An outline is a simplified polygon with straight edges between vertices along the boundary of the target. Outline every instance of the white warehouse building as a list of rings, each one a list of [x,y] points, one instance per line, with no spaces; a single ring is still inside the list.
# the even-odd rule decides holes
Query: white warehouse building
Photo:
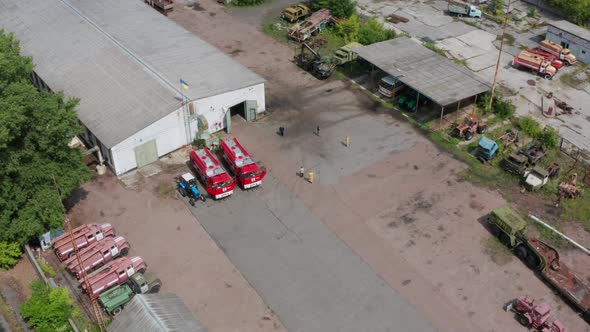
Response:
[[[18,0],[0,0],[0,28],[13,33],[20,42],[22,54],[32,56],[35,66],[32,80],[39,87],[63,92],[68,97],[81,98],[76,110],[84,131],[83,138],[91,146],[98,146],[106,163],[119,175],[152,162],[163,156],[192,142],[196,135],[216,132],[231,125],[231,115],[240,114],[249,120],[265,110],[264,79],[159,13],[139,0]],[[186,90],[180,87],[181,79],[190,85]]]

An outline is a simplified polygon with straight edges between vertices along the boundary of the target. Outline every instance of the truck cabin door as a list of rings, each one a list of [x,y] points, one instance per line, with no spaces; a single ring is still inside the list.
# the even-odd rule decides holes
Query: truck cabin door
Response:
[[[110,250],[110,252],[113,258],[114,257],[119,253],[119,251],[117,247],[113,245]]]
[[[104,237],[101,231],[97,231],[95,234],[96,236],[96,240],[99,241],[103,239]]]
[[[143,281],[140,286],[141,291],[142,295],[143,293],[147,293],[149,289],[149,287],[146,281]]]
[[[129,266],[128,268],[127,266],[127,276],[129,277],[135,273],[134,267],[133,266]]]

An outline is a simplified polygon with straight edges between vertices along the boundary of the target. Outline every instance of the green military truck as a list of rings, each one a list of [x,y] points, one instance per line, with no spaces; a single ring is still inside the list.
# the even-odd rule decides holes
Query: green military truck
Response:
[[[357,59],[358,55],[355,51],[355,49],[365,46],[357,42],[353,42],[341,47],[335,52],[334,57],[334,61],[336,65],[342,65],[349,62]]]
[[[513,249],[515,253],[528,267],[537,272],[546,281],[556,289],[559,293],[570,301],[582,312],[584,319],[590,322],[590,283],[584,278],[578,276],[576,272],[560,260],[559,252],[552,246],[538,239],[527,238],[526,232],[527,222],[519,215],[506,205],[491,212],[487,219],[491,233],[499,238],[502,243]],[[588,250],[542,222],[536,217],[529,215],[529,218],[552,230],[588,253]]]
[[[161,281],[152,272],[147,272],[145,273],[136,273],[129,277],[126,283],[112,288],[100,294],[98,300],[108,314],[112,316],[115,316],[119,314],[127,303],[132,299],[135,294],[156,293],[161,289]]]

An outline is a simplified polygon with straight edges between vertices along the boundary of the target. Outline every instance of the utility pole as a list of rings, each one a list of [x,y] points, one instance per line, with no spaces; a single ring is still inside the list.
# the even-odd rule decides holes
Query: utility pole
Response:
[[[487,111],[490,111],[492,106],[494,95],[495,89],[497,82],[498,73],[503,49],[505,33],[506,33],[508,19],[512,0],[508,0],[508,4],[505,10],[505,15],[503,27],[500,44],[498,56],[496,65],[494,78],[490,95],[489,105],[488,103]]]

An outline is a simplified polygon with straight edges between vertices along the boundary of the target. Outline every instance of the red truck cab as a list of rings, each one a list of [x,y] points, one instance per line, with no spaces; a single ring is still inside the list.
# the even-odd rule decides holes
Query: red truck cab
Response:
[[[88,224],[82,225],[69,232],[67,232],[54,240],[54,251],[58,258],[62,261],[72,256],[75,252],[88,246],[95,242],[101,241],[106,237],[115,235],[115,231],[111,224],[107,223],[103,224]],[[73,238],[74,245],[71,240],[70,233]]]
[[[108,263],[99,269],[88,275],[87,278],[90,288],[88,290],[85,281],[80,281],[83,290],[85,290],[91,298],[97,298],[104,291],[116,285],[119,285],[123,283],[132,275],[137,272],[143,273],[147,268],[147,266],[141,257],[137,256],[133,257],[121,257]]]
[[[96,268],[101,266],[119,256],[126,256],[130,247],[126,239],[122,235],[115,238],[109,237],[101,241],[98,241],[81,250],[78,255],[80,260],[75,255],[67,259],[64,263],[67,269],[79,280],[82,276],[83,270],[88,272]]]
[[[257,163],[256,164],[248,153],[235,138],[229,139],[222,140],[220,145],[222,149],[224,159],[228,164],[231,170],[237,177],[240,186],[244,189],[249,189],[261,185],[262,181],[266,174],[266,167],[259,167]]]
[[[207,192],[215,199],[220,199],[231,195],[235,187],[235,181],[223,168],[219,162],[208,149],[206,148],[190,151],[190,158],[194,169],[202,180]]]

